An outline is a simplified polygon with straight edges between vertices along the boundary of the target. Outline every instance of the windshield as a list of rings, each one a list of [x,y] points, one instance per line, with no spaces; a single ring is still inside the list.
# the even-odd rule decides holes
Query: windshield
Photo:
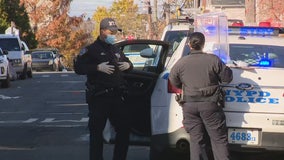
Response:
[[[50,52],[34,52],[30,55],[32,55],[32,58],[37,59],[52,59],[52,54],[54,53]]]
[[[269,64],[269,68],[270,67],[284,68],[284,46],[280,46],[262,45],[242,44],[230,44],[230,56],[231,60],[236,61],[241,61],[245,62],[250,66],[261,66],[265,59],[265,64]]]
[[[174,45],[176,49],[177,47],[184,37],[185,37],[189,34],[189,30],[178,30],[176,31],[167,31],[163,40],[163,41],[168,42],[170,43],[169,50],[169,56],[171,56],[172,55],[174,51],[173,52],[173,47]]]
[[[164,41],[172,43],[177,42],[181,42],[182,39],[188,35],[189,30],[179,30],[175,31],[168,31],[165,36]]]
[[[5,39],[0,39],[0,48],[4,49],[2,50],[15,51],[20,51],[20,47],[17,39],[15,38],[3,38]]]

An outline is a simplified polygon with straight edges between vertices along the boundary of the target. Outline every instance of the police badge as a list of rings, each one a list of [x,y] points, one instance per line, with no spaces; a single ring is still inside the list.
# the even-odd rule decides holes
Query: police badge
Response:
[[[119,53],[115,53],[115,57],[116,56],[119,61],[121,57]]]

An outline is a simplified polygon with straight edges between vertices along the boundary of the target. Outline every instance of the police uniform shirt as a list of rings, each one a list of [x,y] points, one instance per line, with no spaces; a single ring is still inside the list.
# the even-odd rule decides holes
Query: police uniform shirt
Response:
[[[189,96],[208,96],[214,92],[215,92],[217,86],[221,83],[227,83],[231,82],[232,78],[232,70],[223,63],[220,58],[215,55],[203,53],[202,51],[192,51],[188,56],[183,57],[175,64],[171,70],[169,78],[171,84],[181,89],[183,83],[183,94]],[[214,88],[209,88],[214,85]]]
[[[122,72],[119,70],[118,66],[118,62],[127,62],[130,64],[130,68],[125,71],[130,71],[133,67],[133,65],[130,61],[121,51],[121,50],[113,45],[105,43],[105,42],[100,40],[98,36],[96,41],[82,50],[80,54],[83,56],[84,62],[83,62],[79,65],[81,70],[83,70],[83,72],[87,74],[87,82],[102,87],[117,87],[120,85],[125,83],[125,81],[122,76]],[[110,74],[108,74],[101,72],[97,70],[97,66],[103,62],[109,62],[109,65],[114,65],[115,69],[114,73]]]

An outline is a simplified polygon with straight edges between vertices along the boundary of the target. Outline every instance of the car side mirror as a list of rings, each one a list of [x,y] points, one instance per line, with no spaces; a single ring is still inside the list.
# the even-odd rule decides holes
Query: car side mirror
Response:
[[[24,51],[25,51],[25,48],[22,44],[21,46],[21,50]]]
[[[154,53],[153,49],[151,48],[145,48],[147,49],[142,49],[144,50],[140,51],[140,56],[146,58],[155,58],[156,56]]]

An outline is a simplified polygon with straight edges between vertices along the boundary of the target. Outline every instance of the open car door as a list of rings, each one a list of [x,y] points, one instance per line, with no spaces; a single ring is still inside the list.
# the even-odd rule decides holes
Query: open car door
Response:
[[[124,74],[124,76],[128,83],[129,93],[126,102],[130,109],[131,115],[131,129],[130,144],[149,144],[151,133],[151,113],[150,115],[151,107],[151,95],[155,87],[158,78],[160,74],[164,69],[165,64],[167,56],[169,45],[168,43],[162,41],[150,40],[131,40],[127,41],[122,41],[114,44],[119,47],[130,60],[134,66],[133,70]],[[104,137],[106,141],[111,143],[114,142],[115,137],[115,133],[113,128],[108,121],[104,131]]]

